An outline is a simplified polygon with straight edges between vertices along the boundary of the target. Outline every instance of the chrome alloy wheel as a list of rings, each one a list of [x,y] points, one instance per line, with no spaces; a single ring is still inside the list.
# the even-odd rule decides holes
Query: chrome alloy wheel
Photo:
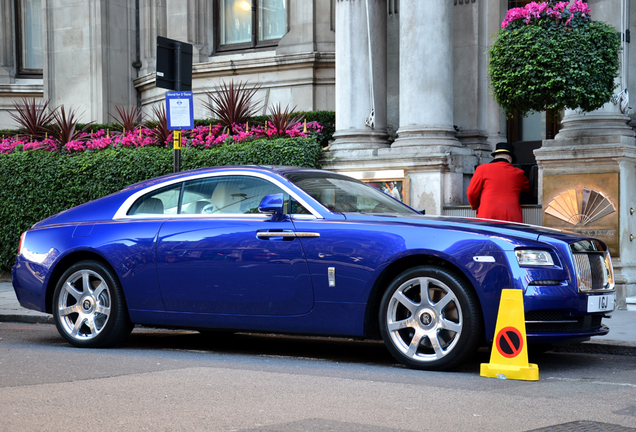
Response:
[[[78,341],[87,341],[97,337],[107,324],[111,313],[111,296],[106,281],[97,272],[87,269],[83,269],[71,274],[65,281],[57,295],[57,309],[58,321],[63,331],[71,338]]]
[[[389,301],[386,311],[386,327],[393,345],[402,355],[411,360],[420,363],[425,363],[441,359],[450,353],[458,342],[462,333],[463,321],[461,307],[455,293],[445,284],[439,280],[431,277],[415,277],[401,284],[393,293]]]

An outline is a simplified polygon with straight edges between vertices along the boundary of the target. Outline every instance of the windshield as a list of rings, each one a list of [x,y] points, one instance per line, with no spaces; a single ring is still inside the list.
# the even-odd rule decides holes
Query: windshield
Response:
[[[362,213],[389,213],[412,214],[416,212],[395,199],[380,191],[356,179],[332,173],[313,173],[291,173],[286,175],[287,178],[314,198],[331,211],[347,213],[353,212]]]

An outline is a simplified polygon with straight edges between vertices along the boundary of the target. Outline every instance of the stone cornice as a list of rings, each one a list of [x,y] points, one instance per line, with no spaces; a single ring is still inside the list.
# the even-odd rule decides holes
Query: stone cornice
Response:
[[[569,160],[593,159],[599,161],[609,159],[623,158],[632,159],[636,159],[636,145],[630,142],[623,142],[596,144],[582,144],[563,146],[545,146],[546,141],[544,141],[544,147],[538,149],[534,151],[537,162],[545,162]],[[572,140],[573,144],[579,140]]]
[[[220,77],[225,77],[229,75],[246,74],[255,72],[259,73],[286,70],[291,70],[310,67],[315,68],[325,67],[330,68],[335,67],[335,53],[331,52],[308,52],[308,53],[281,55],[274,55],[243,56],[235,55],[228,59],[221,57],[214,57],[214,61],[203,63],[193,64],[193,80],[195,79],[219,76]],[[155,71],[133,80],[135,88],[142,88],[150,85],[154,85],[155,79]]]
[[[316,52],[307,53],[282,55],[247,58],[237,58],[221,61],[217,61],[193,65],[193,75],[202,76],[225,76],[230,72],[236,73],[238,72],[247,73],[257,70],[260,72],[273,71],[279,71],[285,69],[294,69],[311,65],[312,67],[327,66],[335,66],[335,53],[331,52],[324,53]]]
[[[5,97],[19,97],[32,96],[43,97],[43,84],[0,84],[0,96]]]
[[[156,80],[156,74],[157,73],[154,72],[147,74],[134,79],[133,81],[135,88],[138,88],[145,87],[149,85],[154,85],[154,84]]]
[[[452,148],[447,149],[441,146],[433,151],[430,147],[424,147],[420,149],[410,149],[406,151],[402,148],[392,149],[388,148],[357,150],[348,150],[326,151],[321,162],[324,169],[341,171],[371,170],[394,169],[404,169],[410,172],[454,172],[462,169],[456,158],[459,154],[468,153],[467,149]]]

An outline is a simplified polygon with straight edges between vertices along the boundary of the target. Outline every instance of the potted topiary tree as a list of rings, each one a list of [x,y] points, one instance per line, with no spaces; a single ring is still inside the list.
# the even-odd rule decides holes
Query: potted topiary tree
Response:
[[[572,4],[565,2],[530,3],[524,7],[509,10],[494,43],[489,51],[490,61],[488,70],[495,98],[501,107],[507,111],[525,115],[533,111],[579,109],[585,112],[592,111],[611,101],[616,87],[615,79],[618,75],[621,41],[614,28],[604,23],[592,20],[587,2],[576,0]]]

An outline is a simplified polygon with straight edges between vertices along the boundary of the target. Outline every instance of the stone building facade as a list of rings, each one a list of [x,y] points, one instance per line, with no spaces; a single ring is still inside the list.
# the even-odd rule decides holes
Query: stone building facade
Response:
[[[568,110],[557,125],[542,112],[525,119],[508,119],[491,96],[487,74],[487,52],[508,8],[522,6],[527,0],[0,0],[0,129],[15,127],[9,115],[14,102],[26,96],[49,100],[52,106],[67,105],[76,109],[84,121],[109,122],[116,106],[141,106],[147,114],[151,105],[163,102],[165,90],[155,87],[156,47],[157,35],[193,44],[193,86],[196,118],[209,117],[202,104],[207,92],[223,81],[236,80],[261,85],[258,96],[264,100],[263,113],[276,102],[301,110],[336,110],[336,133],[324,159],[323,167],[370,181],[390,180],[399,184],[404,201],[428,214],[467,214],[465,191],[476,166],[487,161],[497,141],[512,141],[537,191],[525,210],[527,221],[599,235],[612,245],[620,301],[636,294],[636,255],[634,251],[636,191],[636,143],[626,97],[584,116]],[[616,95],[636,92],[634,44],[629,44],[629,32],[636,20],[636,0],[588,0],[595,19],[611,23],[623,39],[622,67]],[[611,222],[578,226],[545,212],[564,194],[590,194],[590,190],[604,196],[614,209]]]
[[[110,122],[116,106],[140,105],[149,113],[149,105],[163,100],[165,89],[155,88],[156,50],[157,35],[193,44],[193,92],[198,104],[195,108],[195,118],[209,117],[200,102],[206,98],[205,91],[212,90],[223,81],[238,80],[260,85],[262,89],[256,99],[264,99],[263,112],[274,103],[288,104],[298,110],[334,110],[334,86],[335,60],[334,4],[329,0],[18,0],[0,0],[0,129],[14,127],[8,112],[13,109],[13,102],[26,96],[49,99],[52,106],[69,105],[79,112],[83,121]],[[38,52],[39,63],[33,68],[24,68],[25,49]],[[37,44],[29,41],[31,33],[40,36]]]

